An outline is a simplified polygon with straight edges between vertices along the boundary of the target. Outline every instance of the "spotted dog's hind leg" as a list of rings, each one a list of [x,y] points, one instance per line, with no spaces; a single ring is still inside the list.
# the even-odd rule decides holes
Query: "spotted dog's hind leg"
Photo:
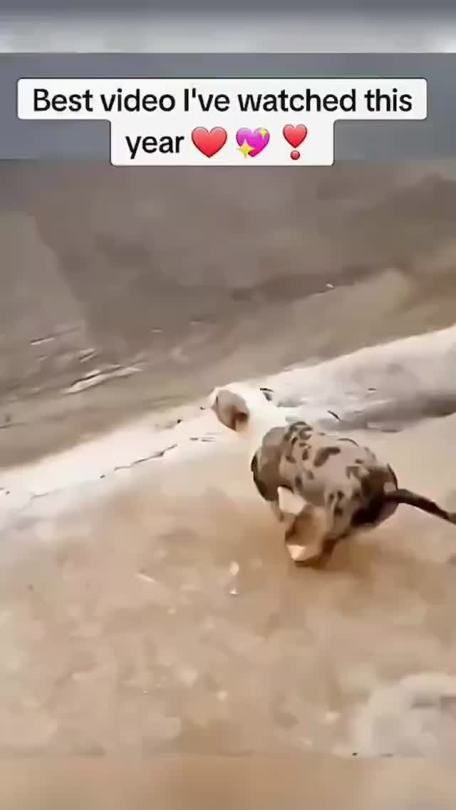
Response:
[[[327,532],[327,517],[324,509],[307,504],[301,512],[294,519],[285,532],[285,541],[290,557],[296,565],[307,565],[311,566],[318,565],[327,558],[328,546],[325,540]]]

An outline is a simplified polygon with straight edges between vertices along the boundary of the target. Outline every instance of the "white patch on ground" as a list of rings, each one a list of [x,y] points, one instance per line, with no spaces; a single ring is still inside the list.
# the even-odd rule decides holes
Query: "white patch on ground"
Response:
[[[439,392],[443,395],[456,397],[456,326],[441,331],[409,338],[361,350],[316,366],[292,369],[265,380],[254,380],[253,384],[266,384],[274,390],[278,398],[293,404],[287,410],[290,415],[303,417],[313,422],[329,424],[336,432],[338,421],[327,413],[331,407],[341,419],[354,408],[363,413],[373,406],[369,389],[376,388],[376,406],[393,398],[398,405],[412,395],[417,402]],[[157,415],[140,420],[128,427],[31,464],[0,471],[0,491],[8,495],[0,500],[0,516],[23,507],[31,497],[38,497],[97,481],[113,473],[126,472],[135,465],[159,460],[163,463],[183,460],[193,455],[208,454],[215,443],[233,444],[238,438],[219,424],[211,411],[199,411],[199,402],[185,409],[187,417],[177,425],[177,418],[170,418],[171,427],[157,430]]]

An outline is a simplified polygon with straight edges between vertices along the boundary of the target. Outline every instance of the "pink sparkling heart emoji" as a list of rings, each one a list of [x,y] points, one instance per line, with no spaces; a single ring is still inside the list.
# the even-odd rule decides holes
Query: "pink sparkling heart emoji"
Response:
[[[270,134],[266,128],[258,128],[254,130],[245,127],[239,129],[236,134],[236,140],[239,146],[239,150],[246,158],[249,157],[253,158],[262,152],[268,144],[270,139]]]

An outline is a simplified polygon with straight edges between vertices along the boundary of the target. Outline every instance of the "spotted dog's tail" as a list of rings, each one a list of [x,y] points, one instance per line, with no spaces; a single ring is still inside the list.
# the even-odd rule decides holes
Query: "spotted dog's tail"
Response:
[[[407,489],[399,488],[385,494],[383,500],[387,503],[403,504],[412,506],[453,524],[456,524],[456,512],[449,512],[440,507],[439,505],[427,498]]]

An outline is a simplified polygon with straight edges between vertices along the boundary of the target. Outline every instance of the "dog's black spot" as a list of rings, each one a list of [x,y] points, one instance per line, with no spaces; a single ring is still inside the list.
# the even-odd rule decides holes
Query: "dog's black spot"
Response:
[[[258,474],[258,459],[255,455],[251,463],[250,468],[253,475],[254,481],[257,488],[262,497],[268,500],[268,489],[259,477]]]
[[[333,494],[333,499],[335,503],[334,508],[334,514],[337,516],[341,516],[343,513],[343,508],[342,503],[345,499],[345,495],[343,491],[339,490]]]
[[[307,476],[310,480],[314,480],[315,476],[313,472],[311,470],[307,470],[305,471]]]
[[[313,429],[307,424],[306,423],[302,423],[302,425],[299,430],[298,434],[300,438],[305,440],[309,438],[312,434],[313,433]]]
[[[312,428],[306,422],[302,421],[296,421],[291,424],[288,429],[288,436],[299,435],[303,431],[308,432],[312,430]]]
[[[331,446],[328,447],[320,448],[317,452],[314,459],[314,465],[317,467],[324,465],[329,458],[333,455],[338,455],[341,451],[339,447]]]
[[[355,465],[348,465],[346,468],[346,474],[348,478],[353,477],[355,477],[358,481],[362,481],[363,477],[362,473],[362,469],[359,466]]]
[[[307,460],[309,457],[309,455],[310,451],[308,446],[303,446],[302,449],[301,456],[303,461]]]

